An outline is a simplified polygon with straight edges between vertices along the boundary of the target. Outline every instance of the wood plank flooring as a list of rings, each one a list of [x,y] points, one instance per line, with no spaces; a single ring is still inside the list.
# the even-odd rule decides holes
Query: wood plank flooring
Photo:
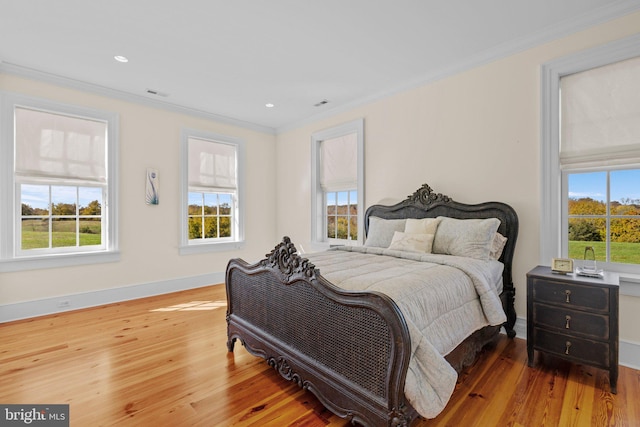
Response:
[[[223,285],[198,289],[0,325],[0,404],[70,404],[71,426],[346,426],[351,424],[328,412],[312,394],[283,379],[261,359],[250,355],[240,344],[229,354],[226,347],[226,299]],[[609,394],[607,371],[572,364],[537,354],[535,369],[527,366],[525,341],[501,336],[495,345],[485,351],[475,364],[463,372],[449,404],[436,419],[418,421],[419,426],[640,426],[640,371],[621,367],[617,395]]]

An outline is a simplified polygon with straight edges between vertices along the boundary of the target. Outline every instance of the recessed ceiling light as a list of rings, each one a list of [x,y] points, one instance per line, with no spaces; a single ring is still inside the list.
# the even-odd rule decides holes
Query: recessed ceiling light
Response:
[[[127,57],[119,55],[115,55],[117,56],[114,56],[114,59],[119,62],[124,63],[128,62],[129,61]]]
[[[265,107],[269,108],[273,108],[275,105],[272,103],[267,103],[266,102]]]

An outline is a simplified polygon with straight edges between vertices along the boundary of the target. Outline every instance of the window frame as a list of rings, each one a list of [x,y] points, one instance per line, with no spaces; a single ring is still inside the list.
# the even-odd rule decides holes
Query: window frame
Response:
[[[540,252],[540,263],[547,266],[553,257],[567,256],[568,240],[565,236],[567,231],[568,201],[566,174],[560,170],[559,148],[560,136],[560,79],[564,76],[640,56],[640,34],[553,60],[542,65],[541,70],[541,142],[540,147],[541,169]],[[608,270],[624,274],[632,280],[640,280],[640,265],[608,263],[604,267]],[[616,169],[635,168],[639,165],[633,164],[621,165]],[[566,170],[576,172],[578,168]]]
[[[80,213],[79,198],[79,192],[80,188],[95,188],[100,190],[101,194],[101,200],[104,201],[108,192],[107,185],[91,184],[84,184],[64,182],[45,182],[41,179],[20,179],[16,184],[16,200],[15,205],[16,211],[15,215],[22,220],[29,217],[46,219],[49,224],[49,248],[44,248],[22,249],[19,243],[21,239],[15,238],[15,252],[18,257],[30,257],[45,254],[43,255],[69,253],[87,253],[94,252],[106,249],[107,245],[107,231],[105,226],[107,217],[103,216],[102,203],[100,215],[84,215]],[[21,185],[36,185],[49,187],[49,201],[52,202],[52,187],[67,187],[75,189],[76,197],[76,209],[74,215],[64,215],[54,214],[51,209],[53,203],[50,203],[47,215],[37,215],[29,216],[22,215],[21,208],[22,203],[21,196],[21,191],[18,190]],[[51,234],[53,231],[53,222],[56,218],[61,219],[72,219],[76,221],[75,228],[76,245],[55,247]],[[101,232],[101,241],[100,245],[80,245],[80,221],[84,218],[90,218],[88,217],[100,218]],[[15,221],[15,236],[21,236],[23,229],[22,225],[19,221]]]
[[[362,245],[364,241],[364,119],[360,118],[337,126],[313,133],[311,139],[311,243],[319,249],[324,249],[333,245]],[[320,158],[321,142],[327,139],[337,138],[351,133],[357,133],[357,188],[348,191],[357,191],[357,203],[358,209],[357,218],[358,240],[342,239],[331,239],[327,237],[327,216],[326,212],[327,198],[320,184],[320,173],[321,169]]]
[[[569,248],[569,240],[568,236],[569,232],[569,219],[573,218],[580,219],[600,219],[605,222],[606,238],[604,242],[606,247],[605,261],[598,260],[598,265],[608,270],[618,270],[622,267],[621,271],[626,269],[626,266],[637,267],[640,271],[640,264],[635,264],[617,263],[610,260],[612,256],[611,249],[612,244],[611,237],[612,230],[611,227],[612,220],[623,219],[640,219],[640,215],[625,215],[613,214],[611,211],[611,173],[628,170],[640,170],[640,164],[635,163],[631,163],[623,166],[599,167],[595,168],[567,168],[561,172],[562,180],[562,210],[563,220],[561,226],[562,240],[561,244],[563,256],[568,256]],[[569,199],[568,195],[569,186],[568,181],[569,175],[578,174],[583,173],[606,173],[605,186],[606,190],[605,205],[606,209],[604,214],[569,215],[568,211]],[[598,259],[601,254],[596,254]]]
[[[115,262],[120,259],[118,241],[118,177],[117,172],[119,119],[118,114],[15,93],[0,92],[0,125],[2,129],[0,135],[0,194],[1,205],[0,210],[0,272],[18,271],[35,269],[72,266],[108,262]],[[21,196],[17,191],[19,185],[37,182],[50,186],[61,185],[69,185],[82,187],[85,182],[76,180],[72,182],[53,178],[16,179],[14,160],[15,150],[15,129],[14,110],[19,107],[92,120],[104,121],[107,125],[106,152],[106,166],[107,182],[104,186],[102,213],[104,219],[102,232],[104,239],[100,247],[67,248],[63,249],[30,251],[18,250],[21,226],[18,222],[21,218]],[[95,183],[86,182],[86,186],[95,186]]]
[[[217,239],[215,240],[209,240],[205,237],[203,237],[199,240],[191,238],[189,240],[190,244],[199,244],[213,242],[233,242],[237,233],[236,217],[237,197],[236,192],[208,191],[196,191],[190,190],[188,194],[197,194],[202,196],[202,207],[201,211],[197,216],[190,213],[187,214],[188,219],[198,216],[204,223],[207,218],[215,218],[216,222],[216,232],[217,236],[208,239]],[[229,195],[231,198],[231,203],[230,212],[227,216],[220,213],[220,195]],[[206,207],[205,200],[205,195],[215,195],[216,199],[216,214],[207,214],[204,212]],[[220,219],[229,216],[231,225],[231,236],[220,236]]]
[[[340,217],[346,218],[348,226],[347,227],[347,231],[348,235],[351,235],[351,220],[352,216],[350,207],[352,206],[351,193],[358,190],[354,189],[347,189],[349,190],[335,191],[329,191],[323,192],[324,204],[325,208],[328,208],[329,194],[335,194],[336,208],[336,213],[332,215],[326,213],[324,217],[327,222],[327,227],[325,235],[327,242],[331,245],[337,245],[344,244],[344,242],[353,242],[353,239],[340,239],[336,237],[328,237],[329,226],[328,221],[330,216],[334,216],[336,225]],[[338,215],[337,210],[338,202],[340,193],[347,193],[347,205],[348,207],[346,215]],[[356,216],[356,228],[357,226],[357,214]],[[356,204],[357,202],[357,195],[356,197]],[[359,237],[359,230],[357,230]]]
[[[239,138],[191,128],[182,128],[181,133],[181,173],[181,182],[180,211],[179,215],[180,221],[180,238],[179,251],[180,255],[185,255],[201,253],[224,251],[241,249],[244,245],[244,178],[245,156],[245,142]],[[236,146],[236,194],[232,208],[232,213],[235,217],[232,225],[234,232],[231,238],[201,239],[197,241],[189,239],[188,222],[189,218],[188,211],[190,189],[188,179],[189,166],[188,161],[188,144],[189,138],[195,138],[216,143],[226,144]],[[219,191],[195,191],[205,193],[222,193]]]

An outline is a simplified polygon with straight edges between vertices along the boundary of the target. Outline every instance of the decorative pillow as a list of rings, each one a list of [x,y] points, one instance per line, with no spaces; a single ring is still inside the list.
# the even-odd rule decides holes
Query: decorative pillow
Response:
[[[392,219],[388,220],[372,216],[369,219],[369,226],[367,238],[364,246],[369,247],[377,247],[388,248],[391,243],[395,231],[404,231],[406,219]]]
[[[408,233],[395,231],[389,249],[408,252],[431,253],[434,236],[433,234],[417,233]]]
[[[500,220],[496,218],[482,219],[468,219],[464,220],[445,217],[437,217],[441,219],[436,232],[433,245],[433,253],[461,256],[484,260],[488,260],[494,237],[497,230],[500,224]]]
[[[416,219],[410,218],[406,220],[404,232],[414,234],[431,234],[435,235],[438,225],[440,221],[440,218],[430,218]]]
[[[502,254],[503,250],[508,239],[500,233],[496,232],[493,239],[492,246],[490,252],[490,257],[493,259],[498,260]]]

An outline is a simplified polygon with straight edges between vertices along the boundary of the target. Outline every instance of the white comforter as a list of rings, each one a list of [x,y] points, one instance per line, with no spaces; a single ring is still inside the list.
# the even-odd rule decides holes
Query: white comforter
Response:
[[[412,352],[405,384],[405,394],[408,400],[421,415],[427,418],[434,418],[443,410],[455,387],[457,374],[444,357],[473,332],[487,325],[501,325],[506,319],[495,284],[500,283],[503,265],[495,260],[487,261],[444,255],[409,253],[369,247],[342,247],[334,250],[313,254],[304,254],[319,270],[321,274],[333,284],[344,289],[377,291],[386,294],[394,300],[403,314],[410,333]]]

